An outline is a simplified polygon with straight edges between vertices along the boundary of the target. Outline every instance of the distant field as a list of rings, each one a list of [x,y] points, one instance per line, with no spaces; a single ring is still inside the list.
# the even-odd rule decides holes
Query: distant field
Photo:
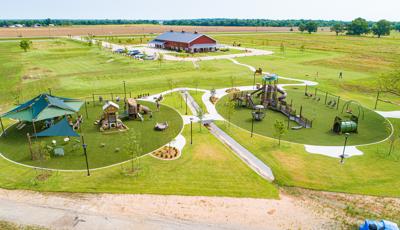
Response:
[[[152,25],[97,25],[95,26],[80,26],[58,27],[28,28],[0,28],[0,37],[27,37],[60,36],[65,36],[72,35],[72,36],[93,34],[91,35],[116,35],[139,34],[161,33],[169,30],[182,31],[180,30],[195,32],[193,31],[204,32],[289,32],[291,27],[218,27],[212,26],[208,27],[204,26],[174,26]],[[297,28],[293,29],[297,31]]]

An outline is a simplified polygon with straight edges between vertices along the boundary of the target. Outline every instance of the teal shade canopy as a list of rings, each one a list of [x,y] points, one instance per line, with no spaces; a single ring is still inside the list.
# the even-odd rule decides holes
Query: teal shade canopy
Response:
[[[49,119],[66,115],[73,114],[79,111],[84,102],[76,99],[72,99],[68,98],[58,97],[47,94],[40,94],[40,95],[20,105],[1,115],[1,117],[31,122]]]
[[[45,130],[41,132],[36,134],[37,137],[51,137],[55,136],[68,137],[79,137],[79,134],[76,133],[70,125],[66,117],[63,118],[63,119],[56,124]]]

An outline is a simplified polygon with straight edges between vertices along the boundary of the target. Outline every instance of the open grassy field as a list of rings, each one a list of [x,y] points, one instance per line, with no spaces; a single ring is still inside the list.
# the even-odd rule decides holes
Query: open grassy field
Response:
[[[114,44],[127,45],[135,45],[146,44],[155,38],[155,35],[150,34],[136,34],[138,35],[120,36],[96,36],[95,38],[98,40],[109,42]]]
[[[345,101],[340,99],[339,108],[332,108],[324,104],[324,96],[320,102],[304,96],[304,88],[293,87],[287,90],[288,96],[286,100],[289,104],[291,103],[298,116],[302,109],[302,115],[306,118],[312,121],[312,128],[296,130],[289,129],[282,139],[291,142],[314,145],[339,146],[343,145],[343,135],[339,135],[330,130],[332,129],[335,117],[338,116],[345,120],[350,120],[350,114],[346,113]],[[358,133],[352,133],[348,143],[351,145],[356,145],[373,143],[381,141],[387,138],[391,134],[387,129],[388,124],[384,118],[375,112],[366,108],[362,108],[361,113],[358,115],[358,106],[351,104],[348,109],[353,111],[354,115],[359,116]],[[232,95],[227,95],[218,101],[217,106],[218,112],[233,123],[244,129],[251,130],[252,122],[252,110],[246,107],[236,107],[232,110],[227,109],[227,101],[231,100]],[[254,122],[254,132],[263,135],[270,137],[274,137],[275,133],[274,125],[276,120],[282,121],[287,125],[287,117],[281,113],[267,109],[265,118],[261,121]],[[300,125],[293,121],[290,121],[289,127],[296,127]],[[259,104],[260,98],[253,98],[254,103]]]
[[[376,145],[366,146],[359,148],[365,155],[353,157],[346,159],[344,164],[340,164],[340,159],[307,153],[302,145],[283,142],[279,148],[278,141],[264,136],[256,135],[251,138],[249,132],[232,125],[230,126],[223,122],[218,122],[217,125],[225,131],[246,148],[272,168],[278,185],[303,187],[311,189],[382,196],[387,196],[400,197],[400,182],[398,179],[400,175],[398,168],[400,164],[400,143],[397,143],[395,149],[390,156],[388,153],[389,145],[387,142]],[[391,122],[399,123],[398,119]]]
[[[174,109],[162,105],[159,112],[156,111],[156,107],[154,103],[144,102],[139,103],[149,107],[154,113],[152,118],[145,114],[143,123],[138,119],[134,121],[123,121],[129,130],[123,132],[113,133],[103,133],[99,131],[99,126],[94,125],[94,121],[99,120],[103,113],[102,107],[98,105],[94,108],[91,104],[87,106],[89,118],[86,117],[85,109],[83,107],[80,112],[85,118],[80,130],[76,131],[81,135],[84,135],[85,142],[88,146],[88,158],[90,168],[97,168],[111,165],[132,159],[132,153],[136,157],[149,153],[165,145],[178,135],[182,131],[183,123],[181,116]],[[81,145],[82,143],[80,138],[73,138],[67,143],[63,142],[64,137],[48,137],[32,138],[32,142],[37,143],[44,142],[46,146],[53,146],[52,139],[57,141],[56,147],[63,147],[66,156],[60,157],[54,156],[50,150],[50,158],[43,160],[32,160],[26,135],[28,133],[33,136],[33,127],[30,123],[20,131],[14,126],[7,130],[7,135],[0,137],[0,152],[6,157],[14,161],[29,165],[46,168],[74,170],[79,169],[86,169],[86,164]],[[157,122],[161,123],[167,121],[170,127],[163,132],[155,131],[154,127]],[[129,145],[130,138],[135,138],[140,147],[133,153],[130,152]],[[40,122],[36,122],[37,133],[43,130]],[[120,103],[120,114],[123,114],[123,103]]]
[[[265,49],[275,51],[275,55],[260,57],[248,57],[238,58],[239,61],[257,67],[261,67],[266,71],[271,72],[275,72],[283,76],[305,79],[315,80],[320,83],[320,87],[333,93],[339,94],[346,99],[355,99],[361,101],[371,108],[374,104],[374,100],[378,86],[376,81],[380,75],[386,74],[396,68],[400,65],[400,49],[398,36],[399,32],[392,32],[392,36],[380,38],[370,37],[337,36],[327,33],[312,34],[290,33],[272,33],[256,35],[214,35],[219,42],[227,44],[231,44],[234,42],[240,43],[244,46]],[[396,109],[393,106],[383,105],[380,109]],[[343,72],[344,78],[338,79],[339,72]],[[281,44],[285,47],[282,53]]]
[[[0,80],[5,83],[0,85],[0,112],[12,105],[18,98],[22,101],[51,88],[54,94],[78,98],[87,97],[94,93],[122,92],[123,88],[122,82],[126,81],[127,89],[134,95],[145,93],[157,93],[169,89],[169,82],[173,82],[174,87],[194,87],[197,83],[200,88],[208,89],[229,86],[233,76],[235,85],[247,85],[252,84],[252,77],[250,71],[242,67],[234,65],[228,60],[221,60],[199,63],[200,68],[196,69],[191,62],[166,62],[160,65],[156,62],[135,60],[94,47],[90,47],[78,42],[67,40],[51,40],[47,42],[39,42],[33,41],[33,49],[25,53],[19,47],[17,42],[0,42]]]
[[[18,46],[18,42],[5,41],[0,44],[0,112],[4,112],[16,102],[25,100],[51,88],[54,95],[78,98],[90,97],[92,93],[122,92],[122,81],[126,81],[128,91],[135,95],[146,93],[158,93],[173,87],[197,87],[205,89],[220,88],[243,85],[253,85],[253,74],[246,67],[235,65],[228,60],[201,61],[197,70],[192,63],[167,61],[163,63],[135,60],[74,41],[63,39],[33,41],[33,49],[25,53]],[[91,177],[84,177],[82,173],[54,173],[44,182],[36,178],[38,172],[0,160],[0,186],[7,188],[18,188],[45,191],[145,193],[160,194],[205,195],[253,197],[277,197],[276,188],[262,179],[249,169],[224,146],[203,129],[203,133],[197,133],[194,138],[194,145],[185,147],[182,158],[169,162],[160,161],[147,156],[140,160],[142,166],[138,176],[125,175],[130,164],[94,172]],[[245,46],[275,51],[271,56],[248,57],[238,58],[238,61],[284,76],[318,81],[322,89],[338,94],[343,98],[359,100],[367,109],[373,107],[376,94],[378,76],[393,70],[400,61],[400,41],[397,33],[385,38],[335,36],[331,33],[306,34],[294,33],[222,33],[212,35],[221,43],[231,44],[235,41]],[[338,160],[305,152],[301,145],[284,143],[279,149],[276,140],[259,136],[252,139],[247,131],[232,126],[224,130],[273,168],[277,184],[323,190],[387,196],[399,196],[399,150],[398,143],[392,155],[387,155],[388,144],[384,143],[361,148],[365,155],[348,159],[344,165],[339,165]],[[166,96],[164,103],[177,108],[181,114],[185,109],[180,107],[180,97],[176,96]],[[381,103],[379,110],[399,110],[396,106]],[[344,79],[338,79],[338,73],[344,72]],[[191,93],[197,102],[201,96]],[[185,129],[184,134],[187,138],[189,130]],[[284,52],[279,48],[283,42]]]

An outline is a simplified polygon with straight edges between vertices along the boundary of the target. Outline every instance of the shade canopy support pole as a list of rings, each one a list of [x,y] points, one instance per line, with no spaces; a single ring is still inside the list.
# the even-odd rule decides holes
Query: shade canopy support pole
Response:
[[[33,120],[32,119],[33,129],[35,137],[36,141],[37,139],[37,134],[36,130],[35,121]]]
[[[2,135],[6,135],[6,134],[2,120],[1,116],[0,118],[0,123],[2,130]]]

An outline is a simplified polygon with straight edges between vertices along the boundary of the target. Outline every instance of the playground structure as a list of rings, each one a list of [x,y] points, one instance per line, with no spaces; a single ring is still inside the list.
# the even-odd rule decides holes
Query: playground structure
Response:
[[[311,93],[310,94],[308,85],[306,85],[304,95],[308,98],[312,99],[317,102],[320,102],[321,100],[322,99],[325,105],[332,109],[334,109],[338,110],[339,108],[340,100],[340,96],[338,96],[329,92],[321,90],[322,89],[316,88],[314,89],[314,93]]]
[[[118,115],[119,105],[113,102],[109,101],[102,107],[103,111],[103,114],[100,120],[99,120],[94,123],[100,126],[100,131],[103,132],[107,130],[116,129],[121,131],[129,129],[128,128],[128,127],[124,125],[122,121],[118,118]]]
[[[142,121],[144,121],[143,115],[142,114],[146,115],[149,114],[151,118],[152,117],[152,113],[151,109],[146,106],[139,104],[136,100],[132,98],[129,98],[125,100],[127,110],[125,112],[122,116],[120,116],[121,119],[125,119],[134,120],[139,118]]]
[[[352,133],[357,133],[358,131],[358,117],[354,115],[352,115],[350,119],[346,120],[343,120],[341,117],[337,116],[335,118],[333,126],[332,131],[338,134],[349,133],[354,132]]]
[[[345,102],[342,108],[341,114],[343,114],[346,107],[346,112],[350,117],[347,118],[349,119],[342,119],[341,117],[337,116],[335,118],[333,126],[332,131],[338,134],[349,133],[358,133],[359,121],[360,116],[363,120],[365,115],[364,110],[361,104],[360,103],[353,100],[352,100]],[[354,104],[357,108],[357,115],[355,115],[351,107]]]
[[[262,121],[264,119],[265,115],[264,109],[265,109],[263,105],[258,105],[256,106],[255,107],[256,111],[253,111],[252,114],[254,120],[258,121]]]
[[[265,116],[264,109],[269,109],[275,111],[280,112],[285,115],[288,119],[297,123],[303,128],[312,128],[312,121],[302,116],[302,106],[299,115],[297,115],[296,110],[293,109],[292,103],[288,104],[286,101],[287,96],[287,92],[278,86],[278,82],[279,76],[275,74],[268,74],[262,77],[262,85],[257,84],[257,89],[251,93],[247,92],[238,92],[233,94],[233,100],[237,101],[237,106],[247,107],[257,111],[252,113],[254,120],[261,121]],[[259,104],[254,103],[254,98],[259,98]],[[278,94],[282,94],[279,97]]]
[[[216,91],[214,88],[210,90],[210,93],[211,95],[209,99],[211,103],[215,104],[218,100],[218,97],[216,97]]]

